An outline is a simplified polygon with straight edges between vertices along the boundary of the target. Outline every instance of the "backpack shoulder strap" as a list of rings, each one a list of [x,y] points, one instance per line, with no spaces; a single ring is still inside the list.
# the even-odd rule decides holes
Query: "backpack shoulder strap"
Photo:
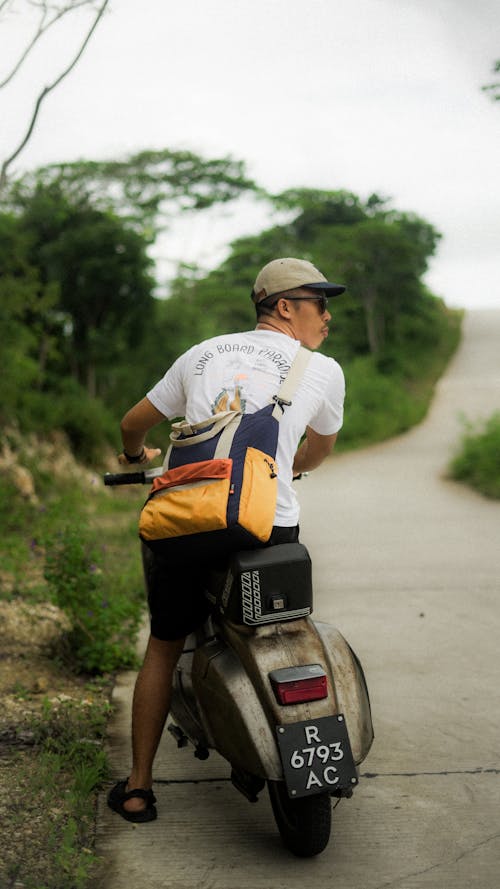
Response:
[[[278,392],[273,398],[276,403],[272,414],[279,422],[284,412],[284,408],[291,405],[293,397],[304,375],[312,354],[309,350],[299,345],[298,351],[289,371]]]
[[[237,411],[226,411],[214,415],[196,424],[190,424],[184,419],[172,424],[172,430],[170,434],[170,444],[166,453],[163,465],[165,472],[169,466],[170,458],[173,448],[183,448],[191,446],[194,443],[198,444],[215,437],[222,431],[241,419],[241,413]]]
[[[276,403],[271,415],[279,422],[284,412],[285,406],[289,406],[294,395],[302,379],[311,356],[310,351],[301,346],[298,351],[286,377],[281,386],[278,393],[272,398]],[[216,448],[214,457],[228,457],[231,448],[232,442],[242,418],[241,414],[232,419],[224,428]]]
[[[200,422],[195,424],[190,424],[184,419],[172,424],[172,430],[170,434],[170,440],[174,447],[183,447],[192,445],[194,440],[197,444],[214,437],[229,423],[238,415],[239,411],[227,411],[215,414]]]

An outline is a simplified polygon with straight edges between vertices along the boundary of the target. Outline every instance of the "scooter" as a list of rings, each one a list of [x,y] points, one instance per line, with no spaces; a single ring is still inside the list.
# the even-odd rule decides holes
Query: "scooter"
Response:
[[[361,663],[341,633],[331,625],[311,620],[312,598],[311,562],[306,547],[297,542],[234,553],[225,571],[208,577],[206,593],[212,605],[212,614],[207,623],[187,639],[175,673],[169,729],[180,748],[192,743],[195,757],[204,760],[213,749],[230,763],[232,784],[252,803],[267,785],[275,821],[285,847],[300,858],[320,854],[330,842],[332,799],[350,798],[359,780],[358,768],[371,748],[373,733],[369,696]],[[148,483],[163,470],[154,469],[105,475],[105,485]]]

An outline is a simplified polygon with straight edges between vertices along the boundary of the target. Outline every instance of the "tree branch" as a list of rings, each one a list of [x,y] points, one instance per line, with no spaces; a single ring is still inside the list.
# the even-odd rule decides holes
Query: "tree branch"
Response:
[[[500,81],[486,85],[481,87],[482,91],[486,93],[494,101],[500,101]],[[497,60],[493,67],[493,73],[500,73],[500,60]]]
[[[44,7],[42,11],[42,15],[36,32],[34,36],[11,71],[1,83],[0,81],[0,89],[6,86],[13,78],[39,39],[47,29],[48,26],[44,25],[44,21],[46,16],[47,11]],[[59,18],[62,13],[61,13],[56,17]]]
[[[108,5],[109,0],[104,0],[97,12],[95,19],[77,53],[67,68],[50,84],[44,88],[37,98],[32,116],[26,133],[20,144],[15,150],[2,164],[0,171],[0,196],[5,187],[7,179],[7,171],[12,162],[17,158],[24,148],[32,135],[41,106],[46,97],[66,78],[76,65],[83,54],[94,32]]]
[[[72,11],[78,7],[88,5],[89,0],[80,0],[80,2],[72,3],[56,11],[55,15],[47,22],[45,21],[48,14],[48,8],[45,3],[41,5],[41,15],[37,30],[11,71],[0,84],[0,89],[5,88],[17,73],[28,56],[40,38],[59,20],[67,13]],[[5,4],[0,4],[0,12]]]

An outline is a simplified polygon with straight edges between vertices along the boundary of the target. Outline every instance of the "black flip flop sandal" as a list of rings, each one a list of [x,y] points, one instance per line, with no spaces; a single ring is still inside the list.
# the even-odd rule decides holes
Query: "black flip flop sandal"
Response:
[[[126,779],[117,783],[111,790],[108,795],[107,801],[110,808],[126,820],[135,823],[143,823],[155,820],[157,817],[157,811],[155,805],[156,799],[152,791],[139,788],[128,791],[126,790],[128,779]],[[146,803],[146,807],[138,811],[129,811],[124,808],[124,803],[133,798],[143,799]]]

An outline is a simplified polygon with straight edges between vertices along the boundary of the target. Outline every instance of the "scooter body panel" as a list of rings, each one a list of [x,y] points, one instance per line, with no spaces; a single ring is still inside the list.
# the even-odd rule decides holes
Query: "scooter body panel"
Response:
[[[186,653],[182,656],[174,685],[172,716],[194,744],[216,749],[233,767],[270,780],[279,781],[284,777],[275,737],[276,726],[289,724],[343,713],[346,719],[355,762],[360,763],[368,751],[373,737],[368,697],[360,665],[346,641],[335,628],[306,619],[251,628],[222,622],[215,637],[212,633],[192,650],[193,637]],[[277,669],[313,663],[321,664],[327,673],[328,696],[321,700],[285,706],[277,703],[268,674]]]
[[[331,625],[316,621],[316,628],[333,676],[338,710],[345,718],[354,760],[357,766],[366,758],[374,738],[369,697],[363,670],[357,657],[341,633]]]
[[[223,629],[225,639],[238,656],[256,688],[264,707],[269,724],[274,728],[280,725],[337,714],[333,677],[329,665],[326,661],[321,640],[312,621],[308,617],[299,620],[272,624],[250,631],[243,627],[225,623]],[[328,697],[317,701],[284,706],[278,703],[272,688],[269,675],[273,670],[315,663],[321,664],[326,669],[328,680]]]
[[[199,707],[195,690],[193,686],[193,666],[194,654],[198,644],[210,645],[208,642],[200,643],[194,635],[187,637],[185,649],[180,659],[173,677],[172,697],[170,711],[170,715],[173,720],[195,747],[215,747],[215,743],[210,736]],[[217,652],[220,647],[225,648],[225,643],[217,643]]]
[[[214,748],[237,770],[242,770],[254,775],[280,781],[283,775],[274,732],[266,716],[265,710],[250,676],[235,651],[225,643],[214,657],[208,645],[198,648],[193,659],[193,686],[209,746]]]

